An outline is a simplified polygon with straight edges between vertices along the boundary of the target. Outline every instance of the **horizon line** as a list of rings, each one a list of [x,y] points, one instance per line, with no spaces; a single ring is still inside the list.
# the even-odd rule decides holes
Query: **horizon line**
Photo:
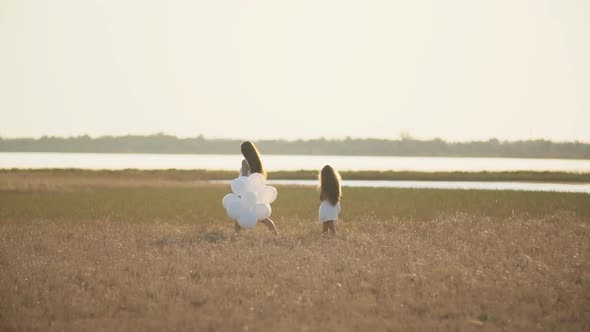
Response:
[[[324,136],[305,138],[268,138],[248,139],[232,137],[206,136],[203,134],[197,134],[192,136],[176,135],[163,132],[154,132],[156,133],[142,134],[129,133],[127,134],[102,134],[98,135],[82,134],[65,136],[55,135],[19,136],[5,136],[0,134],[0,140],[30,139],[37,140],[45,138],[72,139],[83,137],[88,137],[92,139],[98,139],[107,137],[120,138],[132,136],[139,137],[167,136],[179,139],[194,139],[199,138],[207,140],[213,140],[260,141],[283,141],[287,142],[304,141],[324,140],[333,141],[358,140],[374,140],[397,141],[409,140],[422,141],[430,141],[441,140],[446,143],[456,143],[487,142],[496,140],[502,143],[541,141],[547,141],[553,143],[575,143],[590,144],[590,141],[586,141],[578,139],[572,140],[554,140],[547,138],[540,137],[534,138],[506,139],[495,137],[484,139],[449,140],[441,137],[425,138],[415,137],[409,133],[401,133],[397,138],[349,136],[339,137],[341,136],[329,137]]]

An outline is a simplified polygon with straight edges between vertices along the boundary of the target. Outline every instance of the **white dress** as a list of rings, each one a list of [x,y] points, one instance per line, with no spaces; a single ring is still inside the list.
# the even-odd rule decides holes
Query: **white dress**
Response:
[[[322,200],[320,205],[318,213],[318,222],[321,223],[331,220],[336,221],[338,220],[338,215],[340,211],[341,206],[339,201],[336,205],[332,205],[330,201],[326,200]]]

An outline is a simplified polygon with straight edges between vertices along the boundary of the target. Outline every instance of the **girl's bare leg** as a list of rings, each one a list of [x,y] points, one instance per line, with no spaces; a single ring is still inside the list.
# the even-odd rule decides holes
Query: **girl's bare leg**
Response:
[[[235,233],[238,234],[241,230],[242,228],[238,223],[236,219],[234,226]]]
[[[275,224],[274,223],[270,218],[265,219],[260,221],[265,224],[270,231],[274,233],[275,236],[279,236],[279,234]]]
[[[335,235],[336,234],[335,229],[335,221],[333,220],[328,220],[323,223],[323,234],[328,234],[328,230],[332,235]]]
[[[336,234],[335,225],[335,221],[330,221],[329,225],[328,226],[330,230],[332,235],[335,235]]]

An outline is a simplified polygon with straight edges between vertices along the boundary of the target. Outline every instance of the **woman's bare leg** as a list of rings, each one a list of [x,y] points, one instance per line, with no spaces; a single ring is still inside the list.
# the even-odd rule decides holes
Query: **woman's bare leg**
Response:
[[[274,223],[270,218],[267,218],[263,220],[260,221],[265,224],[270,231],[273,232],[275,236],[278,236],[279,234],[275,224]]]

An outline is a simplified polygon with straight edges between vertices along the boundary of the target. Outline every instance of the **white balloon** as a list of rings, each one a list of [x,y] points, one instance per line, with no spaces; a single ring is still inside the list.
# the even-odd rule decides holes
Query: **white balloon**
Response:
[[[258,203],[256,205],[254,210],[256,214],[257,219],[259,220],[263,220],[270,217],[272,210],[270,204]]]
[[[231,181],[231,188],[233,193],[239,196],[242,196],[246,190],[246,181],[241,177],[239,177]]]
[[[256,212],[249,210],[242,210],[242,212],[238,218],[237,221],[240,226],[244,228],[251,228],[255,226],[257,222]]]
[[[239,203],[240,197],[234,194],[228,194],[223,197],[222,202],[223,207],[227,209],[230,203],[238,201]]]
[[[264,187],[265,178],[259,173],[252,173],[248,178],[249,183],[252,191],[258,191],[262,188]]]
[[[241,200],[243,206],[249,209],[253,208],[257,201],[257,193],[252,191],[249,191],[244,193]]]
[[[248,177],[241,176],[231,181],[231,187],[233,194],[224,195],[222,203],[226,210],[229,217],[236,220],[241,227],[246,228],[250,228],[254,227],[258,220],[263,220],[271,216],[272,210],[270,204],[276,200],[277,196],[277,191],[274,187],[266,186],[264,177],[258,173],[253,173]]]
[[[246,176],[240,176],[240,177],[245,184],[245,192],[249,191],[253,191],[252,186],[250,183],[249,178]]]
[[[238,219],[238,218],[242,213],[242,207],[240,201],[238,200],[239,201],[235,201],[228,204],[227,211],[228,216],[232,219]]]
[[[258,202],[269,204],[273,203],[276,199],[278,194],[276,188],[275,188],[271,186],[265,186],[258,198]]]

